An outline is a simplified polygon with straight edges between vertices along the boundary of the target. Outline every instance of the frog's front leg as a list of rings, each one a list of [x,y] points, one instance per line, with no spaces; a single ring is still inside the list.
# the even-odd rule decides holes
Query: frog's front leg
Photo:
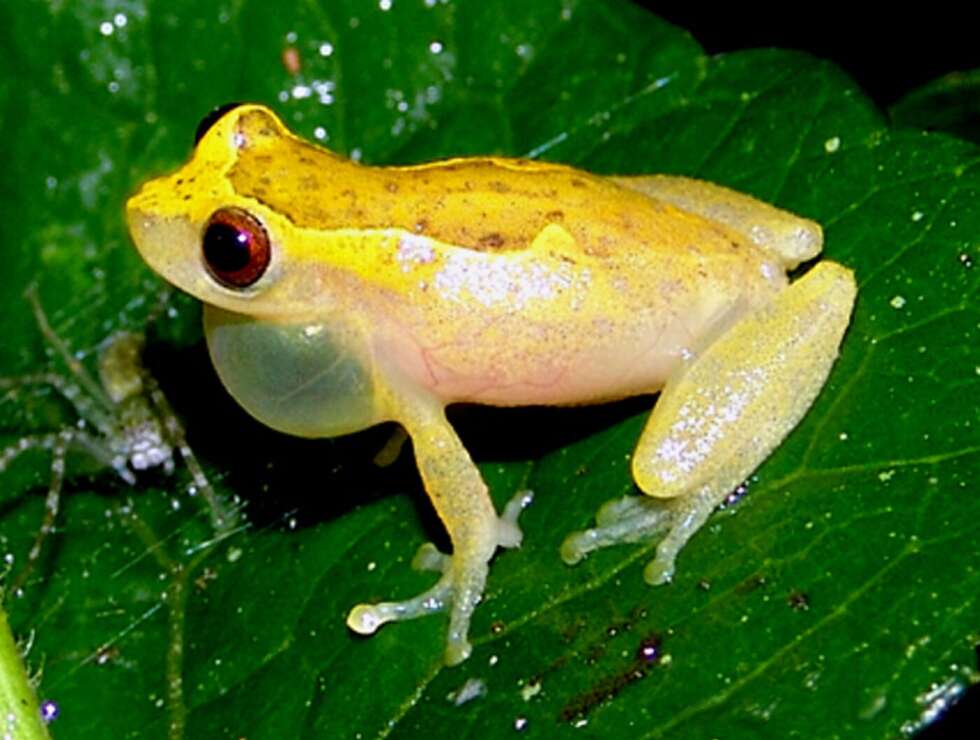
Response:
[[[453,547],[452,555],[441,555],[430,545],[424,545],[412,564],[418,569],[442,571],[442,576],[433,587],[414,598],[403,601],[358,605],[350,612],[347,622],[351,629],[362,634],[371,634],[385,622],[408,619],[447,609],[450,614],[445,660],[450,666],[463,661],[470,654],[471,646],[467,638],[471,616],[483,593],[488,571],[488,563],[497,547],[518,547],[522,536],[516,521],[520,509],[530,501],[526,493],[508,505],[504,515],[498,517],[479,472],[453,429],[446,419],[442,407],[424,403],[411,409],[400,419],[412,441],[418,466],[427,492],[449,534]]]
[[[667,531],[644,575],[652,585],[671,580],[676,556],[720,502],[766,459],[803,417],[825,383],[849,320],[856,292],[852,272],[837,264],[825,261],[776,297],[771,305],[744,316],[666,384],[635,451],[632,466],[635,483],[652,498],[632,497],[607,503],[597,515],[597,527],[570,535],[561,546],[563,560],[572,565],[591,551],[607,545],[655,538]]]

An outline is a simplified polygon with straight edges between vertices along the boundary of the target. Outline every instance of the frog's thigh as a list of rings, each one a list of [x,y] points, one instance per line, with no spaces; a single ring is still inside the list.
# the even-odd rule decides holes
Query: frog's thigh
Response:
[[[443,570],[442,576],[435,586],[417,597],[400,602],[388,602],[354,607],[348,618],[348,625],[358,633],[372,633],[384,622],[413,618],[448,608],[451,614],[445,657],[448,664],[458,663],[468,656],[471,648],[467,636],[471,615],[483,592],[488,570],[488,562],[498,546],[513,547],[520,543],[521,535],[516,523],[517,507],[506,517],[498,517],[479,472],[446,418],[441,407],[430,407],[423,403],[402,415],[401,419],[413,443],[418,466],[427,492],[451,538],[453,549],[451,557],[433,558],[433,548],[424,549],[416,567]]]
[[[668,498],[687,494],[706,484],[720,484],[729,491],[755,469],[798,423],[824,384],[849,321],[856,289],[851,271],[830,261],[821,263],[775,298],[769,307],[744,316],[714,342],[677,377],[669,380],[646,426],[633,459],[633,476],[642,490],[652,496]]]
[[[834,361],[851,312],[855,294],[853,275],[845,267],[826,261],[779,295],[768,308],[745,316],[713,343],[678,376],[667,383],[642,435],[633,458],[633,474],[638,486],[653,499],[635,499],[629,504],[613,502],[600,511],[597,528],[569,536],[561,551],[566,562],[575,562],[590,551],[609,544],[638,541],[667,532],[645,574],[648,581],[658,584],[671,578],[675,556],[725,496],[745,480],[798,423],[821,389]]]
[[[611,177],[614,182],[713,221],[720,222],[749,239],[757,246],[773,255],[786,269],[792,269],[802,262],[815,257],[822,249],[822,231],[820,225],[742,193],[710,182],[678,176],[654,175],[637,177]]]

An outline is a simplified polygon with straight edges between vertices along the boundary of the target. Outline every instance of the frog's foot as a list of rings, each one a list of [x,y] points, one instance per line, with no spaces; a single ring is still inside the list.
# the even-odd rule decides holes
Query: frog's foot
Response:
[[[672,499],[657,499],[644,496],[627,496],[612,500],[602,506],[596,516],[596,527],[573,533],[567,536],[559,549],[565,564],[573,565],[579,562],[591,552],[611,545],[652,541],[660,538],[655,557],[644,570],[644,579],[652,585],[667,583],[673,576],[676,558],[687,542],[700,528],[715,508],[725,499],[727,492],[721,495],[706,488],[698,494]]]
[[[449,665],[458,664],[468,657],[472,649],[467,637],[472,613],[482,597],[488,571],[488,563],[497,547],[513,548],[520,546],[522,535],[517,520],[521,512],[531,503],[533,496],[530,491],[521,491],[508,502],[502,515],[497,518],[495,540],[490,547],[476,548],[461,547],[451,555],[443,554],[431,543],[425,543],[420,547],[412,561],[412,567],[418,570],[436,571],[442,574],[434,586],[415,597],[402,601],[356,605],[347,617],[347,627],[360,634],[371,635],[385,623],[410,619],[446,610],[450,611],[450,624],[444,660]]]
[[[503,514],[498,518],[498,526],[497,547],[515,548],[520,546],[523,534],[518,524],[519,515],[533,502],[533,492],[529,490],[523,490],[514,495],[505,506]],[[427,542],[420,546],[412,560],[411,567],[416,570],[446,573],[450,567],[452,556],[442,552],[431,542]]]

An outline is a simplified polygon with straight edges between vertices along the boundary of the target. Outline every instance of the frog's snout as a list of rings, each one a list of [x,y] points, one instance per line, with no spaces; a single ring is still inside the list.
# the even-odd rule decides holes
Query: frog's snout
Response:
[[[165,184],[158,179],[146,184],[126,201],[125,212],[128,229],[132,240],[142,258],[152,269],[165,279],[186,290],[191,287],[185,283],[191,282],[199,264],[200,237],[186,217],[166,211]]]
[[[138,251],[152,265],[151,255],[147,247],[153,242],[153,235],[156,230],[157,217],[153,215],[152,210],[148,206],[144,187],[128,199],[125,206],[125,212],[128,229],[131,237]]]
[[[163,213],[166,209],[168,190],[168,178],[158,178],[143,183],[136,192],[127,199],[125,206],[128,221],[132,224],[135,217],[140,214],[146,217]]]

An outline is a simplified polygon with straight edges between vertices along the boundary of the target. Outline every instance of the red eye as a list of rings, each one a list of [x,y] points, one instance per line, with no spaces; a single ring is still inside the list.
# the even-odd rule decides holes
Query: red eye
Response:
[[[226,208],[216,211],[210,218],[203,234],[202,245],[204,261],[211,275],[220,283],[230,288],[245,288],[254,284],[264,273],[269,265],[271,253],[268,235],[265,229],[257,219],[245,211],[237,208]]]

